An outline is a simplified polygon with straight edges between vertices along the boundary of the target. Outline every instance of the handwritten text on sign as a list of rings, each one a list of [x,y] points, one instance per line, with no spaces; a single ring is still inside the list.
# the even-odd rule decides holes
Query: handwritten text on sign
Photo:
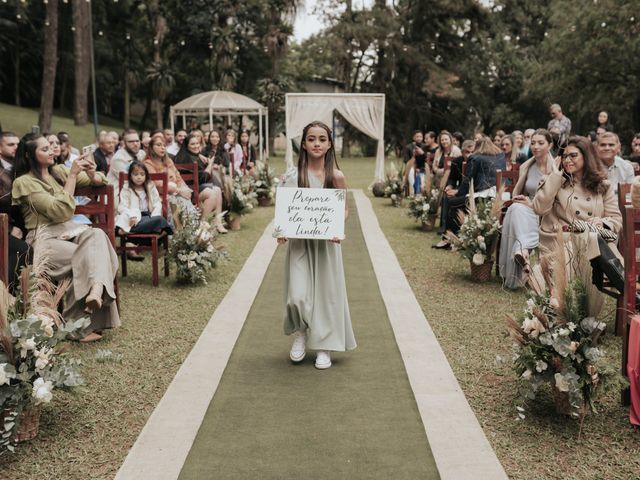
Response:
[[[276,190],[276,208],[273,237],[280,237],[314,239],[344,239],[345,190],[341,189],[305,188],[293,188],[283,187]]]

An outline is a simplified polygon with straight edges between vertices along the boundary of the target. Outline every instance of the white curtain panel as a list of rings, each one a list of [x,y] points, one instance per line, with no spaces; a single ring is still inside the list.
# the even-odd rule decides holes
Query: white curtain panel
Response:
[[[316,95],[287,95],[286,127],[287,145],[285,160],[288,168],[293,167],[293,148],[291,140],[301,136],[303,128],[312,121],[319,120],[328,125],[332,124],[333,110],[337,110],[349,123],[362,132],[378,141],[376,158],[375,179],[382,180],[384,176],[384,116],[385,100],[383,95],[375,95],[357,94],[347,95],[320,94]]]

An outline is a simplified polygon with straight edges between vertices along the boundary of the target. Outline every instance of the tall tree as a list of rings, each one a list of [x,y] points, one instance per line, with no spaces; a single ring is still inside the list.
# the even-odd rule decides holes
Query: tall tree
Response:
[[[90,78],[90,46],[89,15],[91,15],[91,4],[85,0],[72,0],[72,7],[74,47],[74,80],[75,78],[74,91],[73,116],[75,125],[84,125],[88,123],[88,93]]]
[[[53,109],[58,53],[58,0],[49,0],[46,7],[46,15],[44,35],[43,70],[41,99],[38,123],[43,132],[51,130],[51,124]]]

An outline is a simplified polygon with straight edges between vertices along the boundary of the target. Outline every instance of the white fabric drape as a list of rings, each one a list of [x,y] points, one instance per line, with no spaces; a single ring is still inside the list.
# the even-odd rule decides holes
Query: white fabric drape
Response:
[[[286,125],[287,147],[285,160],[289,169],[293,164],[293,149],[291,140],[300,137],[305,126],[316,119],[331,126],[333,111],[337,110],[347,121],[362,132],[378,141],[378,145],[376,157],[375,180],[382,180],[384,176],[384,120],[385,98],[383,94],[319,94],[315,95],[303,94],[286,94]]]

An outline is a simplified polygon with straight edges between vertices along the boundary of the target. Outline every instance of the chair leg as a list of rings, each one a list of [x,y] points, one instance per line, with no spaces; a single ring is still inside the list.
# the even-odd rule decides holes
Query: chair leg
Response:
[[[151,239],[152,243],[152,284],[157,287],[159,285],[158,270],[158,246],[157,237],[154,237]]]
[[[122,276],[126,277],[128,272],[127,271],[127,256],[126,245],[126,241],[124,237],[121,237],[121,254]]]
[[[170,275],[170,271],[168,245],[168,239],[165,237],[162,242],[163,242],[164,258],[164,274],[166,278]]]
[[[501,241],[501,235],[502,234],[498,233],[496,241],[495,260],[495,275],[498,276],[500,275],[499,266],[499,260]]]
[[[625,300],[624,295],[620,295],[617,299],[616,304],[616,309],[615,336],[623,336],[624,332],[625,310]]]

